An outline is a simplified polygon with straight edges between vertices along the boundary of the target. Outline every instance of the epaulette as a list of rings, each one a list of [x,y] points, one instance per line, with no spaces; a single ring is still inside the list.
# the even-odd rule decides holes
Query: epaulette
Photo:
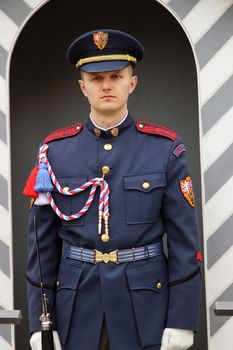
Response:
[[[54,131],[45,138],[43,142],[45,144],[50,142],[56,140],[69,137],[74,136],[81,132],[83,126],[81,122],[77,122],[77,123],[67,127],[58,129]]]
[[[149,123],[144,121],[140,121],[140,120],[136,122],[136,129],[143,133],[159,135],[170,139],[174,141],[176,141],[180,136],[175,132],[163,126]]]

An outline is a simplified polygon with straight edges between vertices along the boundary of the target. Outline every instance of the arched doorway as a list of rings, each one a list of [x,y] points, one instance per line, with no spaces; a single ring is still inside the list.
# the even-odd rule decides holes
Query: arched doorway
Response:
[[[199,120],[197,72],[193,52],[187,37],[177,20],[160,3],[150,0],[139,9],[133,8],[131,3],[120,0],[117,4],[104,0],[99,7],[97,0],[86,4],[71,0],[68,5],[61,2],[49,2],[31,18],[19,36],[12,56],[10,76],[11,97],[11,130],[13,211],[14,252],[15,308],[19,307],[23,310],[24,322],[16,332],[16,348],[29,349],[26,304],[26,293],[25,268],[26,259],[27,201],[22,197],[21,192],[28,172],[32,166],[39,142],[51,131],[57,128],[74,123],[78,120],[85,121],[89,112],[77,86],[78,74],[65,62],[65,54],[67,46],[74,37],[81,33],[94,28],[114,27],[124,30],[138,37],[144,44],[146,53],[144,63],[137,68],[139,79],[139,87],[130,101],[130,110],[135,119],[141,119],[165,125],[181,134],[189,152],[190,166],[196,191],[201,228],[201,197],[199,139]],[[205,306],[203,301],[200,331],[196,338],[194,349],[206,349],[206,331]],[[91,5],[94,11],[89,11]]]

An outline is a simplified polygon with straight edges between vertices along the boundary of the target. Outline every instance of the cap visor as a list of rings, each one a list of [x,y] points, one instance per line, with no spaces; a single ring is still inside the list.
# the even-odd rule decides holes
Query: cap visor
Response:
[[[80,67],[80,70],[86,72],[92,73],[96,72],[100,72],[115,71],[120,70],[124,68],[129,65],[129,63],[128,61],[120,60],[118,61],[105,61],[90,63],[85,64]]]

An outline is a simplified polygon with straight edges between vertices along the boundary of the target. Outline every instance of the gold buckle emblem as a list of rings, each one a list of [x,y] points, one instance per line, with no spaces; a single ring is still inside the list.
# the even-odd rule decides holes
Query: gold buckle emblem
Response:
[[[106,263],[111,262],[118,263],[118,256],[117,254],[118,250],[113,251],[109,253],[103,253],[97,250],[95,250],[95,263],[98,262],[104,262]]]

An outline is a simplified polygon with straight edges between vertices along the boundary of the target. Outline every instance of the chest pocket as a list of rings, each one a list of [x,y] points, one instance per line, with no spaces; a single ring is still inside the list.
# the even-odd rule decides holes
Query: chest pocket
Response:
[[[147,174],[130,176],[124,176],[125,203],[126,224],[134,224],[151,223],[157,221],[159,216],[161,207],[163,192],[166,185],[166,178],[165,173],[155,173],[151,174]]]
[[[52,194],[53,198],[58,208],[63,214],[68,215],[75,214],[81,210],[85,204],[87,200],[89,194],[90,188],[77,194],[72,196],[68,196],[60,194],[56,188]],[[63,188],[67,186],[70,190],[81,186],[87,181],[87,177],[83,176],[84,177],[68,176],[56,176],[59,183]],[[62,220],[63,225],[66,226],[75,225],[79,225],[79,226],[84,224],[84,218],[85,214],[79,218],[75,220],[68,221]]]

